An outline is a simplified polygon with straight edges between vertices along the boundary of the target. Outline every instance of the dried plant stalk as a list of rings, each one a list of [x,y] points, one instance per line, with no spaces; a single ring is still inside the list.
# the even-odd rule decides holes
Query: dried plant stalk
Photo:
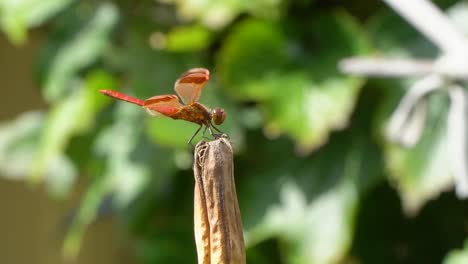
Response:
[[[195,178],[194,217],[194,221],[195,237],[199,264],[244,264],[246,263],[242,224],[240,214],[234,180],[233,159],[233,154],[232,147],[228,139],[224,136],[216,140],[209,142],[202,142],[198,143],[195,149],[194,174]]]

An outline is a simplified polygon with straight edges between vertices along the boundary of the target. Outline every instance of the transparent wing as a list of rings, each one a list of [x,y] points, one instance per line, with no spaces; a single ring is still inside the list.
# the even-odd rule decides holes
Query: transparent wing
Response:
[[[148,99],[144,101],[144,103],[142,107],[146,109],[149,114],[154,115],[158,115],[160,114],[171,117],[180,110],[183,106],[179,101],[177,95],[158,95],[160,96],[155,96]]]
[[[177,80],[174,88],[176,92],[179,96],[182,99],[183,103],[187,105],[198,101],[201,95],[202,90],[204,86],[205,86],[209,79],[209,70],[202,68],[193,68],[182,74]]]

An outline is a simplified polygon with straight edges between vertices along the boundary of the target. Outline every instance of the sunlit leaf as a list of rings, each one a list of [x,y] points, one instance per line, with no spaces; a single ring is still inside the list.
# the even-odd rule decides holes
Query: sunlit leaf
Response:
[[[180,16],[186,19],[195,19],[207,26],[211,28],[218,29],[226,26],[240,14],[244,12],[250,13],[254,15],[266,18],[277,18],[280,14],[280,8],[283,1],[279,0],[249,1],[236,0],[232,1],[217,1],[203,0],[199,1],[183,0],[166,0],[166,2],[172,2],[176,4]]]
[[[285,36],[277,26],[273,24],[255,20],[247,20],[233,28],[231,33],[227,38],[217,58],[217,67],[216,72],[221,84],[229,93],[238,98],[253,99],[262,100],[267,99],[282,91],[286,90],[283,86],[280,91],[274,89],[270,84],[275,83],[275,77],[281,74],[281,71],[287,62],[287,48]]]
[[[92,128],[94,124],[94,118],[97,112],[104,106],[107,99],[97,91],[101,86],[110,88],[114,87],[114,80],[110,75],[99,71],[97,71],[90,74],[83,84],[77,83],[74,92],[62,101],[56,104],[50,111],[44,125],[45,125],[36,156],[32,164],[31,171],[31,181],[39,181],[44,178],[48,167],[57,162],[58,157],[62,155],[72,137],[85,132]]]
[[[108,179],[111,190],[115,192],[115,203],[120,207],[125,207],[143,188],[148,181],[151,174],[150,167],[145,164],[146,159],[135,160],[130,156],[135,155],[134,152],[143,151],[143,149],[138,149],[138,144],[145,126],[141,126],[143,115],[139,110],[131,105],[122,104],[119,105],[114,117],[115,121],[112,126],[103,132],[98,139],[97,146],[97,151],[102,155],[104,154],[107,158],[107,169],[104,177]]]
[[[402,197],[404,207],[407,213],[414,214],[427,201],[435,197],[441,192],[449,188],[452,184],[452,178],[449,165],[449,153],[447,152],[446,127],[447,105],[448,105],[447,98],[442,97],[440,94],[435,94],[428,103],[429,110],[426,122],[426,127],[431,129],[424,129],[421,139],[414,148],[407,148],[394,144],[388,143],[385,148],[386,154],[386,163],[393,181],[396,185]]]
[[[271,87],[278,86],[289,87],[294,90],[288,95],[283,97],[279,95],[269,102],[264,104],[264,109],[267,120],[265,128],[267,135],[276,136],[282,133],[287,133],[295,139],[297,144],[297,150],[302,153],[307,153],[313,148],[324,143],[327,139],[330,131],[345,127],[355,102],[360,82],[353,82],[352,80],[348,83],[339,80],[329,79],[320,83],[316,83],[310,80],[304,73],[279,76]]]
[[[127,191],[122,191],[120,195],[128,196],[128,188],[135,189],[135,182],[141,182],[144,178],[142,168],[135,168],[128,159],[130,153],[135,146],[138,139],[138,132],[142,128],[131,124],[137,120],[135,118],[139,116],[136,110],[125,104],[119,105],[120,111],[115,111],[119,119],[112,125],[103,131],[97,138],[96,149],[97,155],[108,157],[109,169],[106,174],[95,178],[85,195],[77,214],[73,220],[67,235],[63,246],[64,254],[71,257],[76,256],[81,245],[82,237],[86,227],[95,219],[98,213],[98,209],[105,196],[109,195],[114,191],[122,187],[127,189]],[[118,179],[122,177],[126,179],[132,178],[134,183],[126,182],[119,182]]]
[[[37,0],[2,0],[0,3],[0,25],[2,29],[13,43],[18,44],[22,44],[26,40],[27,30],[28,28],[37,26],[70,4],[74,0],[49,0],[45,1]]]
[[[31,164],[33,163],[38,151],[40,138],[44,130],[44,114],[40,112],[27,112],[18,117],[17,119],[0,126],[0,173],[8,178],[24,180],[30,174]],[[67,191],[73,182],[77,175],[77,171],[71,160],[62,153],[59,153],[51,159],[49,163],[44,166],[43,173],[47,187],[51,194],[58,196],[63,196]]]
[[[246,21],[235,28],[224,45],[218,57],[218,69],[223,87],[234,96],[241,99],[258,101],[266,119],[265,130],[268,135],[275,136],[285,133],[291,136],[296,142],[298,151],[305,153],[322,144],[327,140],[330,131],[345,127],[350,114],[354,106],[358,92],[363,82],[361,79],[342,75],[338,71],[336,65],[341,58],[366,51],[368,46],[364,35],[351,17],[341,13],[334,16],[317,17],[299,33],[291,33],[294,23],[283,28],[273,24],[257,21]],[[315,48],[308,50],[296,40],[302,37],[308,39]]]
[[[73,83],[77,78],[78,71],[95,61],[102,53],[108,44],[111,31],[116,23],[118,16],[118,12],[115,6],[109,3],[104,3],[99,6],[88,23],[57,51],[45,79],[43,94],[48,101],[55,101],[60,99],[69,90]]]
[[[464,248],[455,250],[452,250],[445,258],[443,262],[443,264],[461,264],[468,263],[468,242],[465,242],[465,244]]]
[[[183,52],[194,51],[198,51],[207,48],[211,41],[212,37],[211,32],[207,29],[203,27],[199,26],[187,26],[185,27],[181,27],[175,28],[168,33],[166,37],[166,48],[170,51]]]
[[[170,161],[172,157],[167,151],[161,150],[157,152],[146,142],[141,142],[143,129],[142,122],[143,114],[140,109],[128,104],[118,104],[117,109],[114,113],[115,122],[110,125],[98,135],[94,150],[96,156],[103,157],[107,168],[103,174],[95,176],[91,185],[87,191],[76,216],[73,220],[63,246],[64,253],[68,256],[76,256],[80,248],[84,231],[89,224],[96,219],[100,205],[107,196],[112,195],[112,204],[113,208],[122,210],[126,207],[146,188],[148,184],[162,182],[165,178],[170,176],[169,172],[174,167]]]
[[[16,120],[1,124],[0,129],[0,171],[2,175],[18,179],[22,179],[27,176],[29,172],[28,169],[31,162],[36,151],[37,141],[40,137],[41,132],[43,128],[44,117],[44,113],[38,112],[27,112],[17,117]]]

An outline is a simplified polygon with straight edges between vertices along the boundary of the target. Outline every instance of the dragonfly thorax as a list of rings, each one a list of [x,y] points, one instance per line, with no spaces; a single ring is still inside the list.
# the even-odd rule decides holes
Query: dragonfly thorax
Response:
[[[209,124],[209,123],[211,119],[211,115],[208,108],[207,108],[203,105],[199,103],[192,103],[192,104],[182,107],[179,111],[172,115],[170,117],[174,119],[180,119],[199,124]]]

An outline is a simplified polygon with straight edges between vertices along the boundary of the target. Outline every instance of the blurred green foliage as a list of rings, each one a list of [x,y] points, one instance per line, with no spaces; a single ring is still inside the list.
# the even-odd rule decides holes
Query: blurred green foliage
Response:
[[[49,109],[24,114],[0,126],[0,170],[3,174],[35,183],[45,183],[53,196],[66,197],[78,176],[87,178],[89,185],[64,240],[64,253],[73,256],[78,252],[86,227],[99,217],[111,200],[112,212],[130,237],[134,237],[135,253],[140,263],[194,263],[196,259],[192,231],[193,182],[191,174],[191,148],[185,143],[198,126],[190,123],[148,116],[136,106],[114,101],[97,93],[98,89],[115,89],[140,98],[173,92],[172,87],[179,74],[192,67],[205,67],[211,70],[212,78],[204,90],[201,102],[211,107],[220,106],[227,110],[227,120],[221,127],[232,139],[236,153],[235,173],[250,263],[441,263],[467,263],[468,248],[462,248],[467,232],[468,207],[450,194],[431,202],[452,185],[445,152],[444,131],[447,102],[443,95],[431,98],[427,130],[416,148],[406,149],[384,140],[382,129],[411,80],[388,80],[368,81],[340,73],[336,64],[344,57],[379,53],[395,56],[437,57],[437,49],[401,19],[376,1],[357,1],[356,6],[342,5],[337,1],[237,1],[140,1],[0,0],[0,26],[14,44],[25,43],[28,28],[36,27],[48,34],[37,61],[36,77]],[[451,6],[457,1],[438,1],[466,27],[467,21],[459,18],[468,10],[465,5]],[[406,218],[401,211],[417,215],[415,219]],[[401,197],[401,207],[395,193]],[[414,222],[422,224],[412,229]]]

